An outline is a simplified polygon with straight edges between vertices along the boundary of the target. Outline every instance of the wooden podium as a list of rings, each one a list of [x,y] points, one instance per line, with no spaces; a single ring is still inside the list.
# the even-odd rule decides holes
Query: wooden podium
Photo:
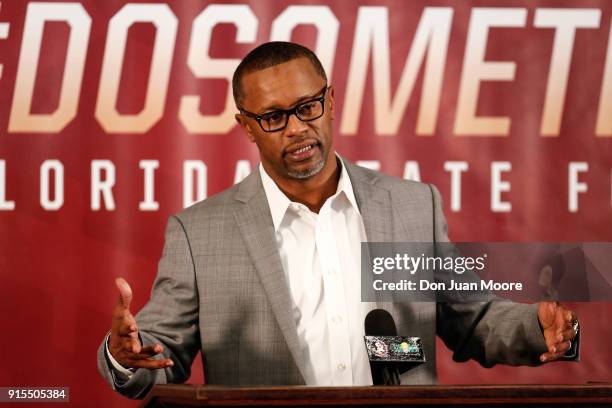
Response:
[[[502,407],[506,408],[515,407],[525,408],[540,407],[556,408],[583,407],[612,407],[612,384],[591,384],[587,385],[518,385],[452,386],[446,385],[434,386],[354,387],[277,387],[243,388],[197,385],[157,385],[143,402],[143,407],[165,407],[221,406],[230,407],[263,406],[283,407],[324,406],[371,406],[384,407],[388,406],[429,407],[462,407],[475,408]]]

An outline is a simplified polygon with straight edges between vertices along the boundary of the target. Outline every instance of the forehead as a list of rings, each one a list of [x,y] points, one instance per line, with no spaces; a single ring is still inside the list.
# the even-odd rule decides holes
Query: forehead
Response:
[[[302,97],[315,95],[325,84],[324,79],[318,74],[310,61],[306,58],[299,58],[261,70],[245,74],[242,79],[243,101],[242,105],[244,109],[257,112],[262,109],[277,109],[289,107]]]

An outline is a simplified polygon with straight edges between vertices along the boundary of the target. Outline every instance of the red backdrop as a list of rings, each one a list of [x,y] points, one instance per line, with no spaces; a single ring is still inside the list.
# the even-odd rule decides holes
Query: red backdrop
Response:
[[[188,202],[224,190],[259,160],[257,150],[233,123],[227,80],[238,60],[256,44],[273,39],[290,39],[316,49],[335,85],[337,109],[335,143],[338,151],[353,161],[365,160],[385,173],[419,179],[437,184],[443,195],[453,241],[612,241],[611,177],[612,157],[612,44],[610,37],[611,3],[604,0],[566,1],[560,10],[553,1],[379,1],[337,2],[275,1],[211,3],[191,0],[169,2],[84,1],[69,3],[8,0],[0,1],[0,190],[1,351],[0,386],[70,386],[72,403],[83,406],[124,406],[126,401],[112,392],[96,373],[96,348],[110,325],[110,314],[116,299],[113,277],[125,276],[135,289],[134,310],[138,310],[148,298],[162,244],[165,220]],[[609,303],[571,304],[581,316],[583,335],[582,363],[557,363],[538,368],[481,368],[472,363],[454,364],[447,349],[438,344],[441,383],[513,383],[611,381]],[[202,381],[201,364],[197,361],[191,381]]]

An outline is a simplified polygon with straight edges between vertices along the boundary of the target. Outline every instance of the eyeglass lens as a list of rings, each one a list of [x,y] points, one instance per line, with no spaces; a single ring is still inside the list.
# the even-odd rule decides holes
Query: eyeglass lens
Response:
[[[301,121],[309,121],[314,120],[323,115],[323,100],[316,100],[310,101],[297,106],[293,111],[276,111],[262,116],[260,121],[263,130],[270,132],[283,129],[287,125],[289,114],[294,113]]]

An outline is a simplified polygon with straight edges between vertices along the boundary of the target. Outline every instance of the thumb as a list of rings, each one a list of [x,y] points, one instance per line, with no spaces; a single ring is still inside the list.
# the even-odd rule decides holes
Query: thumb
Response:
[[[132,290],[130,286],[126,280],[120,277],[115,279],[115,283],[118,289],[119,293],[119,302],[125,309],[129,309],[132,298]]]

